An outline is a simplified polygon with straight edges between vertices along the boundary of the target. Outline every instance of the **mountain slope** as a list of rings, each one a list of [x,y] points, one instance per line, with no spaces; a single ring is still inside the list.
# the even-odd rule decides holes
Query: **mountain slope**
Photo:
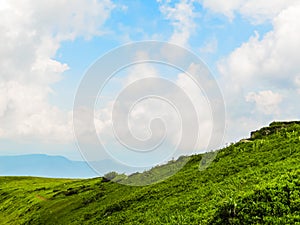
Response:
[[[252,133],[251,138],[238,142],[218,151],[216,158],[205,170],[198,168],[203,155],[193,155],[183,169],[165,181],[147,186],[140,187],[128,186],[112,182],[102,178],[97,178],[85,180],[69,180],[17,177],[0,177],[0,224],[161,224],[300,224],[300,126],[299,122],[285,123],[276,122],[267,127]],[[177,163],[171,161],[170,165],[155,168],[151,171],[141,174],[135,174],[127,178],[125,182],[134,183],[148,179],[156,174],[164,173]],[[121,175],[119,179],[125,179]]]

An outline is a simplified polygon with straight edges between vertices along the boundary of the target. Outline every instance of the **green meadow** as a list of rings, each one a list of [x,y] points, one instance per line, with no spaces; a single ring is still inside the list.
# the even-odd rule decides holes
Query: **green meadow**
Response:
[[[129,176],[113,173],[107,174],[106,178],[82,179],[53,179],[29,177],[0,177],[0,224],[115,224],[300,224],[300,123],[296,122],[285,123],[275,122],[269,126],[252,133],[250,138],[241,141],[219,150],[213,154],[202,154],[185,157],[181,157],[176,161],[170,161],[167,165],[158,166],[149,171],[142,173],[136,173]],[[169,176],[174,170],[183,166],[183,168],[173,176]],[[141,183],[145,186],[133,186]]]

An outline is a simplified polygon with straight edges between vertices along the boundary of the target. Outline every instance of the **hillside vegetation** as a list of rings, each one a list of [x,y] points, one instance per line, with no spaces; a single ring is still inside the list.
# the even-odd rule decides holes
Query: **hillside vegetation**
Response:
[[[205,169],[198,168],[203,155],[194,155],[189,158],[181,157],[178,162],[173,162],[144,173],[130,176],[111,174],[111,178],[133,184],[142,182],[147,183],[154,179],[159,180],[165,176],[184,161],[189,159],[186,165],[176,174],[161,182],[146,186],[132,186],[124,185],[110,181],[106,178],[99,178],[83,180],[51,179],[27,177],[0,177],[0,224],[163,224],[300,224],[300,122],[282,123],[276,122],[267,127],[252,133],[250,138],[231,145],[218,151],[214,161]]]

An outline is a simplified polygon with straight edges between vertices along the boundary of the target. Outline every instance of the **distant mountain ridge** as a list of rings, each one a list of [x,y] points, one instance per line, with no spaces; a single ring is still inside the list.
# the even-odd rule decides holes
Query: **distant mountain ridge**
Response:
[[[0,176],[33,176],[38,177],[61,178],[89,178],[98,177],[112,171],[115,171],[121,173],[131,173],[136,172],[136,169],[125,166],[115,162],[113,160],[105,159],[98,162],[98,169],[104,174],[99,174],[95,171],[84,161],[73,161],[66,158],[62,156],[53,156],[42,154],[30,154],[26,155],[6,156],[0,156]]]
[[[32,154],[28,155],[6,156],[0,156],[0,176],[29,176],[50,177],[73,178],[81,178],[94,177],[98,176],[88,165],[86,162],[80,161],[73,161],[66,158],[62,156],[52,156],[41,154]]]

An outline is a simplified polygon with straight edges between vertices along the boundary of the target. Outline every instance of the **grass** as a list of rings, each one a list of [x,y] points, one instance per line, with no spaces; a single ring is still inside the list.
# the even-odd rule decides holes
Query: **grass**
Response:
[[[281,123],[277,122],[268,127],[252,133],[252,137],[245,141],[238,142],[218,151],[216,157],[209,166],[200,167],[200,162],[204,155],[196,155],[189,157],[181,157],[178,161],[154,168],[148,172],[134,174],[128,177],[114,174],[113,179],[132,184],[148,184],[153,181],[164,181],[145,186],[127,186],[100,178],[82,180],[37,178],[31,177],[0,177],[0,224],[296,224],[300,224],[300,123]],[[182,166],[187,159],[187,164],[176,174],[164,180],[175,169]],[[211,157],[206,157],[208,161]]]

